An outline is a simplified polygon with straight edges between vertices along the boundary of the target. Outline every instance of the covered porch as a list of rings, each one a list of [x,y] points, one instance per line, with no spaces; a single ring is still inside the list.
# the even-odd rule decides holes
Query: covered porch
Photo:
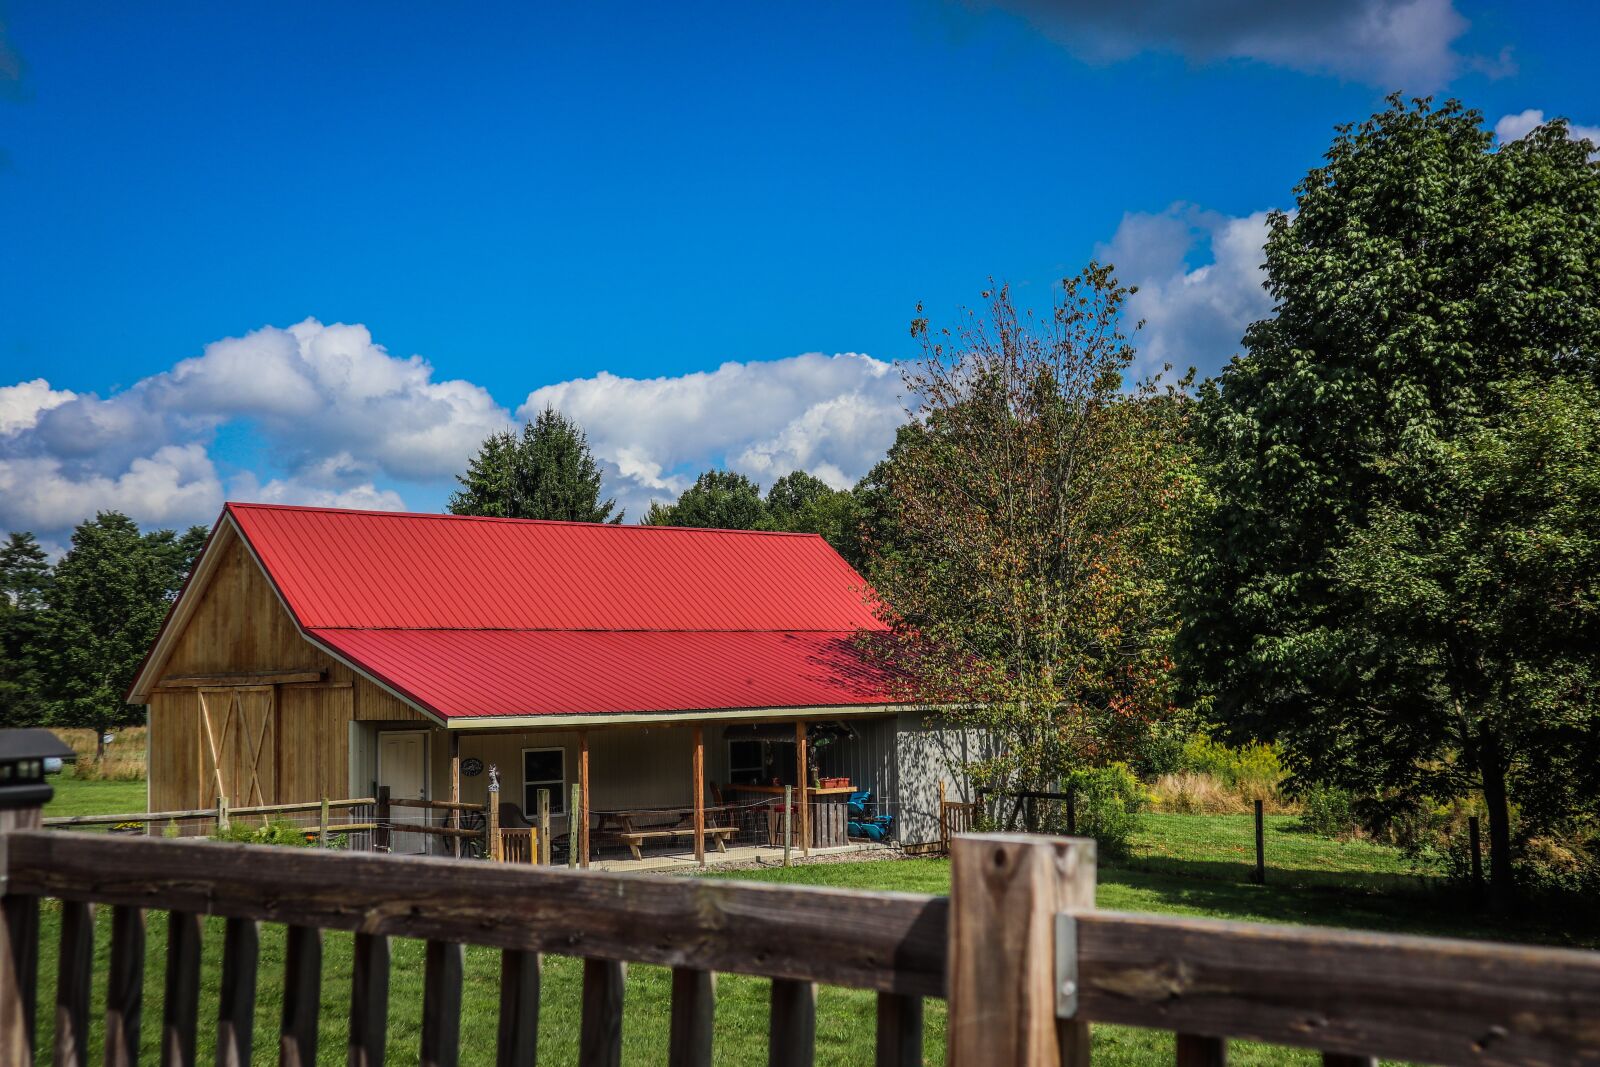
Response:
[[[881,709],[817,709],[816,717],[636,717],[614,724],[501,724],[483,720],[460,720],[427,729],[422,752],[426,797],[483,806],[492,776],[498,780],[500,824],[511,829],[539,825],[541,796],[547,805],[551,862],[606,869],[660,869],[712,863],[783,862],[786,844],[794,858],[886,847],[893,841],[894,719]],[[370,781],[401,789],[409,776],[398,764],[415,745],[402,744],[396,730],[378,729],[367,748],[375,754]],[[431,840],[431,852],[449,851],[449,839]]]

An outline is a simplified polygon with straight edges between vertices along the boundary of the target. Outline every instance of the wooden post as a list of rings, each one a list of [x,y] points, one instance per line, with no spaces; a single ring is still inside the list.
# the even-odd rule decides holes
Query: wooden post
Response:
[[[1095,845],[1094,841],[1022,834],[958,835],[952,841],[948,999],[948,1064],[952,1067],[974,1067],[998,1063],[1028,1067],[1089,1064],[1089,1034],[1087,1022],[1057,1019],[1055,970],[1056,916],[1058,912],[1093,908],[1095,884]]]
[[[386,786],[377,786],[376,795],[377,800],[375,818],[375,829],[373,833],[373,846],[376,851],[390,851],[392,843],[391,838],[391,821],[390,788]]]
[[[569,852],[568,865],[569,869],[576,869],[579,864],[579,849],[582,835],[579,830],[577,822],[580,805],[581,787],[575,782],[571,788],[569,805],[567,811],[569,831]]]
[[[328,839],[330,820],[330,808],[328,796],[324,795],[321,799],[319,818],[319,846],[325,850],[328,846]]]
[[[694,853],[697,863],[705,866],[704,754],[703,727],[697,723],[693,728],[694,737],[693,764],[693,807]]]
[[[794,814],[793,799],[793,786],[784,786],[784,804],[782,813],[783,829],[783,865],[787,867],[791,866],[791,857],[793,834],[793,818]]]
[[[496,783],[487,791],[486,812],[486,831],[488,839],[485,850],[493,861],[504,861],[504,853],[501,832],[499,806],[499,789]]]
[[[809,857],[811,846],[809,803],[808,753],[805,720],[798,720],[796,724],[796,760],[797,764],[799,811],[799,830],[800,842],[803,853]]]
[[[216,807],[216,822],[218,835],[229,830],[230,824],[228,806],[228,798],[223,794],[217,798]]]
[[[1483,871],[1480,846],[1481,842],[1479,816],[1469,816],[1468,824],[1469,834],[1470,866],[1472,881],[1472,894],[1480,904],[1484,896]]]
[[[1254,801],[1255,839],[1255,848],[1256,856],[1253,880],[1256,884],[1264,884],[1265,878],[1264,851],[1264,806],[1262,800],[1258,799]]]
[[[942,854],[948,856],[950,847],[950,836],[946,810],[946,782],[941,778],[938,783],[937,810],[940,850]]]
[[[1066,801],[1067,829],[1068,836],[1076,836],[1077,832],[1076,823],[1076,783],[1069,782],[1065,790],[1067,797]]]
[[[548,788],[543,788],[537,791],[537,817],[539,841],[541,850],[538,862],[546,866],[551,863],[550,844],[551,833],[550,828],[550,794]]]
[[[450,800],[453,805],[461,802],[461,764],[459,750],[460,735],[452,732],[449,737],[450,771]],[[453,807],[448,816],[448,824],[451,829],[460,829],[460,810]],[[462,838],[453,835],[451,839],[453,856],[460,859]]]
[[[587,731],[580,731],[580,749],[579,776],[581,809],[580,813],[581,849],[581,867],[588,868],[590,864],[590,796],[589,773],[589,748]]]
[[[39,902],[37,897],[4,893],[5,883],[0,880],[0,1064],[32,1065],[35,1033],[38,966]],[[0,810],[0,856],[4,856],[4,835],[11,830],[31,830],[42,828],[42,805],[46,798],[41,796],[37,806],[29,805]]]

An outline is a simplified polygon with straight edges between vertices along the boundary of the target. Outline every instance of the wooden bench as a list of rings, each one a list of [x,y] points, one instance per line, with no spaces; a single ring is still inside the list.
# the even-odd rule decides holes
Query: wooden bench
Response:
[[[694,837],[693,827],[670,827],[669,828],[623,831],[615,834],[616,839],[628,845],[635,859],[644,859],[639,845],[648,840],[664,838]],[[738,832],[736,827],[716,827],[706,826],[703,831],[706,838],[711,839],[719,852],[727,852],[725,839]]]

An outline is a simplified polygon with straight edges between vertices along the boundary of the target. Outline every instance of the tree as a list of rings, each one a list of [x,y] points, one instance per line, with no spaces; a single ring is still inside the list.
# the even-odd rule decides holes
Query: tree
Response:
[[[658,506],[653,503],[645,522],[652,525],[745,530],[760,529],[767,518],[766,506],[755,483],[743,475],[731,471],[711,470],[701,474],[693,485],[684,492],[674,504]]]
[[[456,478],[464,488],[452,496],[448,507],[453,514],[587,522],[621,522],[622,512],[614,514],[615,500],[600,500],[602,475],[581,428],[553,408],[545,408],[534,422],[525,424],[520,437],[508,431],[487,437],[465,474]]]
[[[853,493],[843,490],[835,490],[813,475],[797,470],[776,480],[768,490],[765,502],[767,515],[761,528],[781,531],[820,534],[858,570],[863,563],[857,526],[860,520],[859,508]]]
[[[45,611],[49,595],[51,571],[46,554],[31,533],[13,532],[0,552],[0,725],[11,727],[36,724],[44,720],[42,651],[47,622]]]
[[[1185,400],[1147,381],[1122,391],[1135,354],[1119,326],[1127,290],[1107,267],[1093,264],[1066,282],[1051,315],[1040,322],[1017,311],[1005,286],[985,294],[989,311],[952,330],[933,331],[921,317],[912,326],[923,356],[904,370],[908,393],[918,398],[918,422],[900,433],[888,461],[868,478],[877,485],[873,526],[894,535],[885,541],[868,529],[868,572],[886,605],[893,636],[874,645],[888,659],[908,701],[940,708],[954,724],[981,728],[990,740],[989,752],[966,766],[976,784],[1006,790],[1049,788],[1077,768],[1128,757],[1147,738],[1149,724],[1169,711],[1167,645],[1174,625],[1166,584],[1193,479],[1181,441]]]
[[[74,529],[70,548],[55,568],[48,596],[49,630],[45,638],[50,721],[58,725],[93,728],[100,735],[113,726],[134,724],[142,719],[142,709],[124,703],[124,697],[204,539],[205,529],[194,527],[180,537],[168,529],[142,535],[133,520],[118,512],[103,512]]]
[[[1569,582],[1547,590],[1490,588],[1488,574],[1519,583],[1553,563],[1491,557],[1509,548],[1515,523],[1541,515],[1557,501],[1512,492],[1489,461],[1497,449],[1527,452],[1538,390],[1594,379],[1600,347],[1600,173],[1558,122],[1494,151],[1478,114],[1455,104],[1394,99],[1368,122],[1339,129],[1326,161],[1296,187],[1297,212],[1270,217],[1265,270],[1277,314],[1246,331],[1245,353],[1202,390],[1196,426],[1217,506],[1198,524],[1179,648],[1186,685],[1234,735],[1281,739],[1300,778],[1362,788],[1398,804],[1426,793],[1442,800],[1476,788],[1487,803],[1494,897],[1503,907],[1512,889],[1510,808],[1558,754],[1546,746],[1550,716],[1570,722],[1588,691],[1556,663],[1591,632],[1583,611],[1554,611]],[[1520,615],[1540,618],[1539,631],[1505,622]],[[1572,446],[1550,439],[1550,457]]]

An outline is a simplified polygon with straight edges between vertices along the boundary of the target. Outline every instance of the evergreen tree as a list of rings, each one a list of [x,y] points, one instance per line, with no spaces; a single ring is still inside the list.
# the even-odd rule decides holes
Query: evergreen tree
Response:
[[[13,532],[0,552],[0,728],[38,724],[44,720],[46,709],[42,694],[44,676],[41,663],[47,620],[45,612],[49,594],[51,571],[46,555],[31,533]]]
[[[448,509],[454,514],[586,522],[621,522],[622,512],[614,514],[615,500],[600,501],[602,475],[581,428],[553,408],[546,408],[535,421],[524,425],[520,437],[510,432],[500,432],[487,438],[463,475],[457,477],[463,489],[452,496]]]

